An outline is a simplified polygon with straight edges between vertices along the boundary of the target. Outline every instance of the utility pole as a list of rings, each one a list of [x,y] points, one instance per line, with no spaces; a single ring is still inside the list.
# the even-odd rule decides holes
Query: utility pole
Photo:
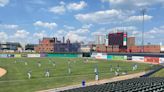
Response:
[[[142,15],[142,20],[143,18],[142,25],[142,52],[144,52],[144,34],[145,26],[144,28],[145,24],[145,21],[144,16],[146,12],[146,9],[143,8],[141,11]]]

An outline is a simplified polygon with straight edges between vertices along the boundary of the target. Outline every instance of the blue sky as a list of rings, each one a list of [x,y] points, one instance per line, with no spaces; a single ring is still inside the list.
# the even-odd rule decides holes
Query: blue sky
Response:
[[[129,36],[136,36],[137,44],[141,44],[142,22],[142,16],[141,11],[143,8],[146,9],[145,18],[145,44],[149,42],[155,44],[164,43],[164,36],[163,38],[164,30],[164,0],[0,0],[0,41],[15,41],[20,42],[24,44],[29,43],[38,43],[38,39],[40,39],[43,37],[51,37],[55,36],[61,38],[64,36],[72,41],[82,41],[86,42],[93,41],[96,34],[106,34],[113,31],[118,30],[122,30],[127,31]]]

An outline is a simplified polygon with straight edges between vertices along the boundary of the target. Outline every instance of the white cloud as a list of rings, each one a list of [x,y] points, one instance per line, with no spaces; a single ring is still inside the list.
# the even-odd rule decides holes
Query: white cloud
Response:
[[[164,40],[163,35],[160,34],[164,34],[164,29],[161,25],[160,27],[155,27],[147,31],[145,29],[144,36],[145,44],[148,44],[146,43],[151,42],[151,44],[160,44],[158,43],[163,42],[164,44]],[[137,29],[131,32],[127,32],[131,35],[129,36],[135,36],[136,37],[136,41],[140,44],[141,44],[142,36],[142,31],[140,31]]]
[[[146,32],[146,34],[157,35],[159,35],[164,34],[164,27],[162,26],[158,27],[155,27],[150,30],[151,31]]]
[[[0,32],[0,36],[1,42],[6,41],[8,39],[8,35],[4,32]]]
[[[128,21],[142,21],[143,20],[143,16],[132,16],[128,18]],[[153,16],[145,15],[144,14],[144,19],[145,21],[150,20],[154,17]]]
[[[39,38],[40,39],[47,36],[46,32],[44,31],[40,31],[42,32],[37,32],[33,34],[34,38]]]
[[[55,14],[63,14],[67,11],[66,10],[64,5],[59,5],[61,6],[55,6],[50,8],[49,11]]]
[[[134,36],[141,33],[141,32],[135,30],[133,31],[132,32],[132,36]]]
[[[72,42],[80,41],[84,41],[88,38],[86,36],[82,36],[73,32],[68,32],[66,36],[67,39],[68,37],[71,41]]]
[[[65,38],[68,39],[68,37],[71,41],[72,42],[81,41],[85,41],[83,40],[88,41],[88,39],[87,39],[90,32],[90,30],[86,28],[81,28],[83,27],[77,29],[73,28],[69,29],[64,29],[66,30],[61,29],[55,32],[54,36],[60,38],[63,36],[67,37]]]
[[[88,38],[88,34],[90,34],[90,30],[86,28],[79,28],[79,29],[68,31],[66,34],[66,38],[68,38],[72,41],[70,42],[82,41],[86,41],[86,42],[90,40],[90,38]]]
[[[3,7],[9,3],[9,0],[0,0],[0,7]]]
[[[74,30],[75,28],[76,27],[65,25],[63,27],[69,30]]]
[[[110,23],[115,24],[119,25],[117,24],[129,23],[134,22],[138,22],[142,20],[142,16],[135,16],[134,13],[135,15],[134,11],[127,11],[112,9],[110,10],[98,11],[96,12],[84,14],[79,14],[75,15],[75,18],[81,22],[86,23],[94,23],[101,24],[105,24]],[[149,15],[144,15],[145,21],[151,20],[154,17]]]
[[[93,36],[94,39],[94,36],[99,35],[104,33],[97,31],[90,34]]]
[[[81,1],[78,3],[71,3],[67,4],[63,1],[62,1],[58,4],[61,4],[50,8],[49,7],[49,12],[51,12],[55,14],[63,14],[67,11],[73,11],[74,10],[75,11],[80,10],[86,7],[87,5],[87,3],[83,1]]]
[[[66,36],[69,31],[66,29],[66,30],[64,29],[60,29],[56,31],[55,30],[54,34],[52,34],[53,37],[57,37],[60,41],[62,38],[62,37],[66,37]],[[66,39],[67,39],[68,38],[66,38]]]
[[[75,15],[75,18],[80,21],[82,22],[89,23],[98,23],[107,22],[111,22],[112,20],[112,22],[116,21],[116,18],[118,20],[123,18],[122,14],[124,14],[122,12],[114,9],[111,10],[99,11],[93,13],[83,14],[79,14]]]
[[[71,3],[67,5],[67,9],[70,10],[80,10],[87,6],[87,3],[83,1],[78,2],[80,3]]]
[[[67,31],[65,30],[60,29],[60,31],[59,29],[56,33],[55,31],[55,36],[59,37],[62,36],[66,35],[67,33]]]
[[[161,27],[163,26],[160,27],[155,27],[148,31],[144,32],[144,34],[145,44],[149,42],[152,44],[158,44],[162,42],[164,43],[164,40],[163,35],[160,34],[164,34],[164,28]],[[140,38],[142,36],[140,31]]]
[[[4,29],[15,30],[19,28],[19,26],[18,25],[10,24],[0,24],[0,29]]]
[[[102,2],[107,1],[109,1],[110,5],[111,8],[124,9],[137,9],[145,7],[147,7],[155,5],[160,5],[164,4],[164,0],[102,0]]]
[[[92,25],[94,24],[86,24],[81,27],[84,28],[88,29],[94,26]]]
[[[85,28],[81,28],[79,29],[78,29],[74,31],[70,31],[70,32],[75,33],[80,35],[84,35],[90,32],[90,30]]]
[[[30,43],[35,39],[29,39],[32,37],[28,35],[31,33],[23,29],[20,30],[15,30],[17,31],[13,34],[10,34],[8,40],[6,41],[13,42],[18,42],[22,44],[23,45],[28,44],[26,43]]]
[[[38,26],[46,28],[52,29],[58,26],[57,25],[55,22],[51,23],[39,21],[36,21],[34,24],[34,26]]]
[[[60,5],[65,5],[65,3],[66,2],[62,1],[61,0]]]
[[[97,30],[96,31],[91,33],[92,36],[100,34],[107,34],[111,32],[117,32],[121,31],[128,32],[130,36],[131,34],[132,36],[133,32],[137,32],[135,31],[139,32],[137,31],[138,29],[134,26],[129,26],[121,27],[117,26],[119,27],[108,28],[110,29],[106,28],[101,28]]]
[[[28,37],[29,34],[30,33],[25,30],[17,30],[14,35],[13,38],[24,38]]]

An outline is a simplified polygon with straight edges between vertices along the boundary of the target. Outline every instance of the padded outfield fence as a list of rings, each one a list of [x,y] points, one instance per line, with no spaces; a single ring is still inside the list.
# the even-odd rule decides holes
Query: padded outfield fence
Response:
[[[42,54],[0,54],[0,58],[18,58],[25,57],[30,58],[34,58],[47,57],[52,58],[56,57],[60,57],[63,58],[61,57],[68,58],[73,58],[82,57],[82,54],[74,54],[70,53],[72,54],[67,53],[65,54],[53,53],[49,54],[45,53],[40,53]]]
[[[115,52],[115,54],[109,53],[111,54],[103,53],[46,53],[30,54],[26,54],[22,53],[24,54],[0,54],[0,58],[19,58],[23,57],[32,58],[41,58],[39,57],[43,58],[41,57],[55,58],[59,57],[60,58],[72,58],[85,57],[98,59],[102,59],[110,61],[111,60],[129,60],[133,61],[144,62],[154,64],[163,64],[164,62],[164,55],[158,54],[160,55],[156,54],[157,55],[149,54],[142,54],[144,53],[136,54],[119,54],[121,53],[116,54]]]

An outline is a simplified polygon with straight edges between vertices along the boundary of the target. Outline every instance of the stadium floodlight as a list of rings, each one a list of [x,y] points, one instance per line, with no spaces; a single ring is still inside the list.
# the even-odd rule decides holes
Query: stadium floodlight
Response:
[[[144,16],[145,18],[146,9],[144,7],[141,11],[143,17],[141,18],[143,19],[142,22],[142,52],[144,52],[144,35],[145,25],[145,21]]]

